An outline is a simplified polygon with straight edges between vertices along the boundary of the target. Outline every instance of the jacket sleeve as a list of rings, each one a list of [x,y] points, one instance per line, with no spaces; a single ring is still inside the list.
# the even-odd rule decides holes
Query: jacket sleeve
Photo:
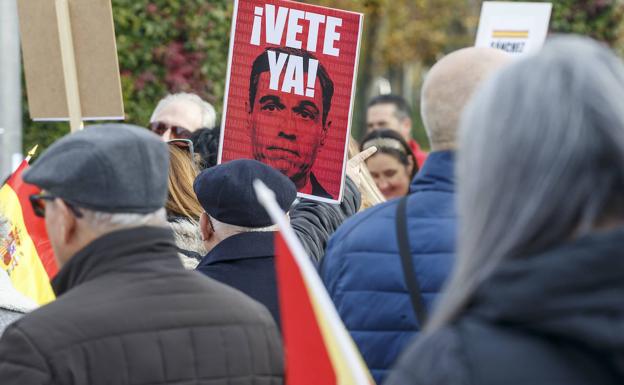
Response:
[[[343,222],[358,211],[361,201],[361,196],[355,184],[347,176],[342,203],[334,205],[303,199],[290,210],[290,218],[291,224],[295,232],[302,243],[306,251],[313,261],[317,263],[322,259],[328,239]]]
[[[469,385],[470,381],[467,368],[462,355],[459,336],[456,331],[451,328],[446,328],[432,334],[418,337],[405,350],[395,364],[392,370],[383,385],[400,385],[404,384],[421,385]]]
[[[50,371],[45,359],[27,335],[14,323],[6,329],[0,340],[0,377],[3,385],[22,385],[26,384],[33,385],[41,385],[50,383]]]

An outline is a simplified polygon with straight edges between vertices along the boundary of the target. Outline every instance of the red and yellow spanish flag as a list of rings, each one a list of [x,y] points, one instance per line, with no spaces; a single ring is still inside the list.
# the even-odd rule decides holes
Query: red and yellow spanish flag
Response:
[[[0,216],[9,224],[9,237],[5,240],[0,239],[0,266],[8,273],[15,288],[20,292],[39,304],[43,304],[52,301],[55,297],[50,284],[51,278],[56,274],[58,269],[48,237],[44,219],[35,216],[29,200],[29,195],[41,193],[36,186],[25,183],[22,178],[23,172],[29,167],[28,162],[35,151],[36,146],[0,189]]]
[[[286,373],[285,373],[286,385],[373,385],[374,381],[360,353],[341,320],[318,274],[286,218],[285,214],[279,207],[272,192],[262,182],[257,180],[253,183],[258,198],[279,228],[275,241],[275,259],[280,305],[280,311],[284,344]]]

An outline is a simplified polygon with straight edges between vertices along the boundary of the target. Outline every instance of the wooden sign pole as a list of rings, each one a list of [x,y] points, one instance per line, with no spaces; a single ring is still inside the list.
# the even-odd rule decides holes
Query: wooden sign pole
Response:
[[[72,34],[68,0],[56,0],[55,4],[59,33],[61,54],[65,88],[70,126],[72,132],[79,130],[83,128],[82,115],[76,63],[74,49]]]

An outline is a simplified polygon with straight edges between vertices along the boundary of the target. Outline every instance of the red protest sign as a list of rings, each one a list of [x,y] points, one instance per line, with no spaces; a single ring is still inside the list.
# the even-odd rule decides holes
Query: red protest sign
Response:
[[[235,5],[230,46],[230,51],[219,157],[219,163],[241,158],[255,159],[276,168],[289,177],[297,186],[300,196],[334,203],[341,200],[345,174],[346,158],[362,22],[361,14],[281,0],[236,0]]]

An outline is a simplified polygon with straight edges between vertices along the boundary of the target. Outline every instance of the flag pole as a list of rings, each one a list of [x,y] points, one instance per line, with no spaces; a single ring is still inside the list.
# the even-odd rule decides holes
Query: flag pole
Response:
[[[72,34],[69,4],[68,0],[56,0],[55,3],[59,37],[61,55],[66,97],[71,132],[74,132],[83,128],[78,78],[75,54]]]
[[[31,159],[35,154],[38,148],[38,145],[36,145],[27,153],[27,156],[22,162],[22,165],[24,161],[28,164]],[[9,180],[19,168],[19,167],[15,170],[4,179],[0,185],[1,189]]]
[[[38,144],[37,144],[27,153],[27,157],[25,159],[26,162],[29,163],[31,159],[35,154],[38,148]]]

